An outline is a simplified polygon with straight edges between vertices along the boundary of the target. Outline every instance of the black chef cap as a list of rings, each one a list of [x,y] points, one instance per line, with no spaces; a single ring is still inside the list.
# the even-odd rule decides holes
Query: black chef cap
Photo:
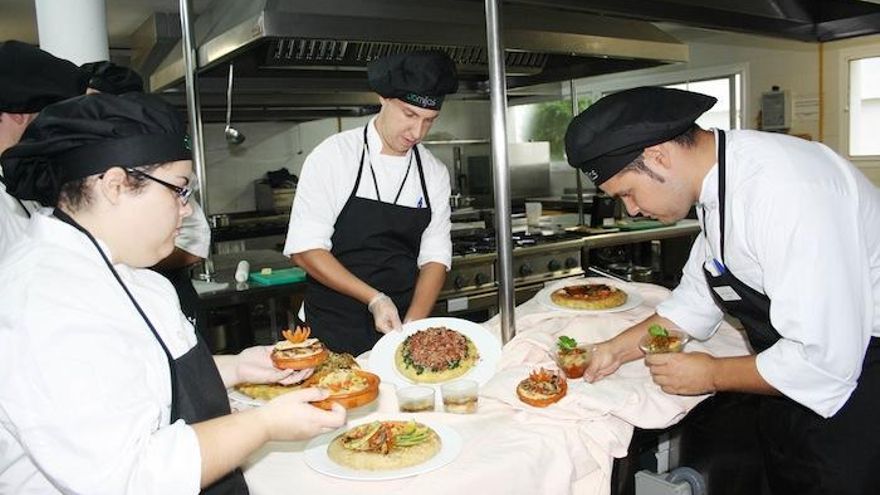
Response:
[[[370,86],[376,93],[387,98],[396,98],[413,105],[432,110],[440,110],[445,95],[456,92],[458,88],[458,79],[455,64],[443,51],[415,51],[390,55],[371,62],[368,66],[368,78]]]
[[[0,112],[17,113],[34,113],[55,102],[83,94],[86,88],[86,79],[83,72],[73,63],[56,57],[40,49],[16,40],[10,40],[0,43]]]
[[[92,88],[101,92],[115,94],[117,95],[129,92],[144,92],[144,85],[142,77],[135,71],[129,68],[121,66],[109,61],[99,61],[84,64],[80,66],[81,70],[88,76],[88,87]]]
[[[115,166],[134,167],[180,160],[191,159],[190,146],[184,123],[175,110],[157,96],[141,93],[128,93],[123,95],[100,94],[86,95],[66,100],[46,107],[27,128],[20,142],[3,153],[0,159],[5,177],[7,192],[20,199],[36,200],[46,206],[55,206],[61,188],[65,183],[103,172]]]
[[[612,94],[602,98],[582,112],[569,125],[564,139],[569,164],[582,170],[598,186],[613,176],[640,155],[645,148],[671,140],[691,128],[698,117],[711,108],[718,101],[714,97],[687,91],[657,87],[640,87]]]

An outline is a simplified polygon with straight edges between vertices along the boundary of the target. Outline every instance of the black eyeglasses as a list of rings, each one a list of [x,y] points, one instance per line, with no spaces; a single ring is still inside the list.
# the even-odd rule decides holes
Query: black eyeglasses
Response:
[[[128,168],[126,171],[135,176],[148,179],[160,184],[175,192],[175,193],[183,204],[187,204],[195,189],[188,187],[181,187],[157,178],[140,170]]]

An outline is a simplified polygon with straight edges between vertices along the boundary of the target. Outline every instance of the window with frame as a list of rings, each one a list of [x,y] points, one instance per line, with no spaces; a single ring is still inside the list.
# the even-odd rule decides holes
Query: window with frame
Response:
[[[877,130],[880,126],[880,56],[855,59],[849,61],[849,89],[848,94],[849,134],[849,155],[853,157],[875,156],[880,154],[880,141],[877,137]]]

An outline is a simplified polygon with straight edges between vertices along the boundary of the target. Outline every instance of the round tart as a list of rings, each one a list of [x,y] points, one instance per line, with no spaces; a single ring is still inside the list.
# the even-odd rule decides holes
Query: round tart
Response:
[[[328,358],[328,351],[321,342],[314,338],[309,338],[311,328],[307,327],[298,327],[293,331],[287,330],[281,331],[286,340],[278,342],[272,352],[271,357],[274,365],[280,369],[291,369],[298,370],[317,367]]]
[[[625,304],[627,300],[627,293],[620,289],[606,284],[580,284],[563,287],[552,292],[550,297],[553,303],[559,306],[573,309],[594,310],[611,309]]]

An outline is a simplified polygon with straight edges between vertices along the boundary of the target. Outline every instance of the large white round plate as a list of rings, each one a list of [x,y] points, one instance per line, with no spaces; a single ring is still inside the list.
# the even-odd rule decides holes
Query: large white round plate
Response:
[[[422,420],[411,416],[402,416],[389,419],[402,420],[413,419],[433,429],[441,439],[441,450],[432,458],[421,464],[401,469],[385,471],[378,471],[356,470],[339,465],[330,459],[327,453],[329,444],[336,436],[341,434],[348,429],[376,419],[363,419],[351,422],[346,428],[318,436],[308,443],[304,452],[304,459],[306,464],[317,472],[330,476],[349,480],[372,481],[390,480],[418,475],[432,471],[452,462],[461,451],[463,442],[459,434],[449,426],[435,422]]]
[[[494,374],[501,355],[501,342],[481,325],[464,319],[444,317],[435,317],[410,322],[404,325],[401,331],[387,333],[377,342],[370,353],[368,369],[379,376],[383,382],[393,383],[398,386],[406,386],[416,383],[401,375],[395,365],[395,354],[398,347],[408,336],[425,329],[432,327],[445,327],[459,332],[472,340],[478,351],[480,357],[475,366],[465,374],[452,380],[465,379],[475,380],[481,385],[485,384]],[[440,383],[432,385],[439,387]],[[429,386],[433,384],[418,384]]]
[[[536,294],[535,297],[539,304],[549,309],[576,314],[597,314],[619,312],[630,310],[640,305],[644,300],[640,293],[631,285],[623,282],[608,278],[590,277],[592,278],[584,278],[568,279],[552,284],[547,285]],[[551,296],[552,292],[563,287],[584,284],[604,284],[619,288],[627,293],[627,301],[622,305],[612,308],[597,310],[592,310],[569,308],[557,305],[552,301]]]

